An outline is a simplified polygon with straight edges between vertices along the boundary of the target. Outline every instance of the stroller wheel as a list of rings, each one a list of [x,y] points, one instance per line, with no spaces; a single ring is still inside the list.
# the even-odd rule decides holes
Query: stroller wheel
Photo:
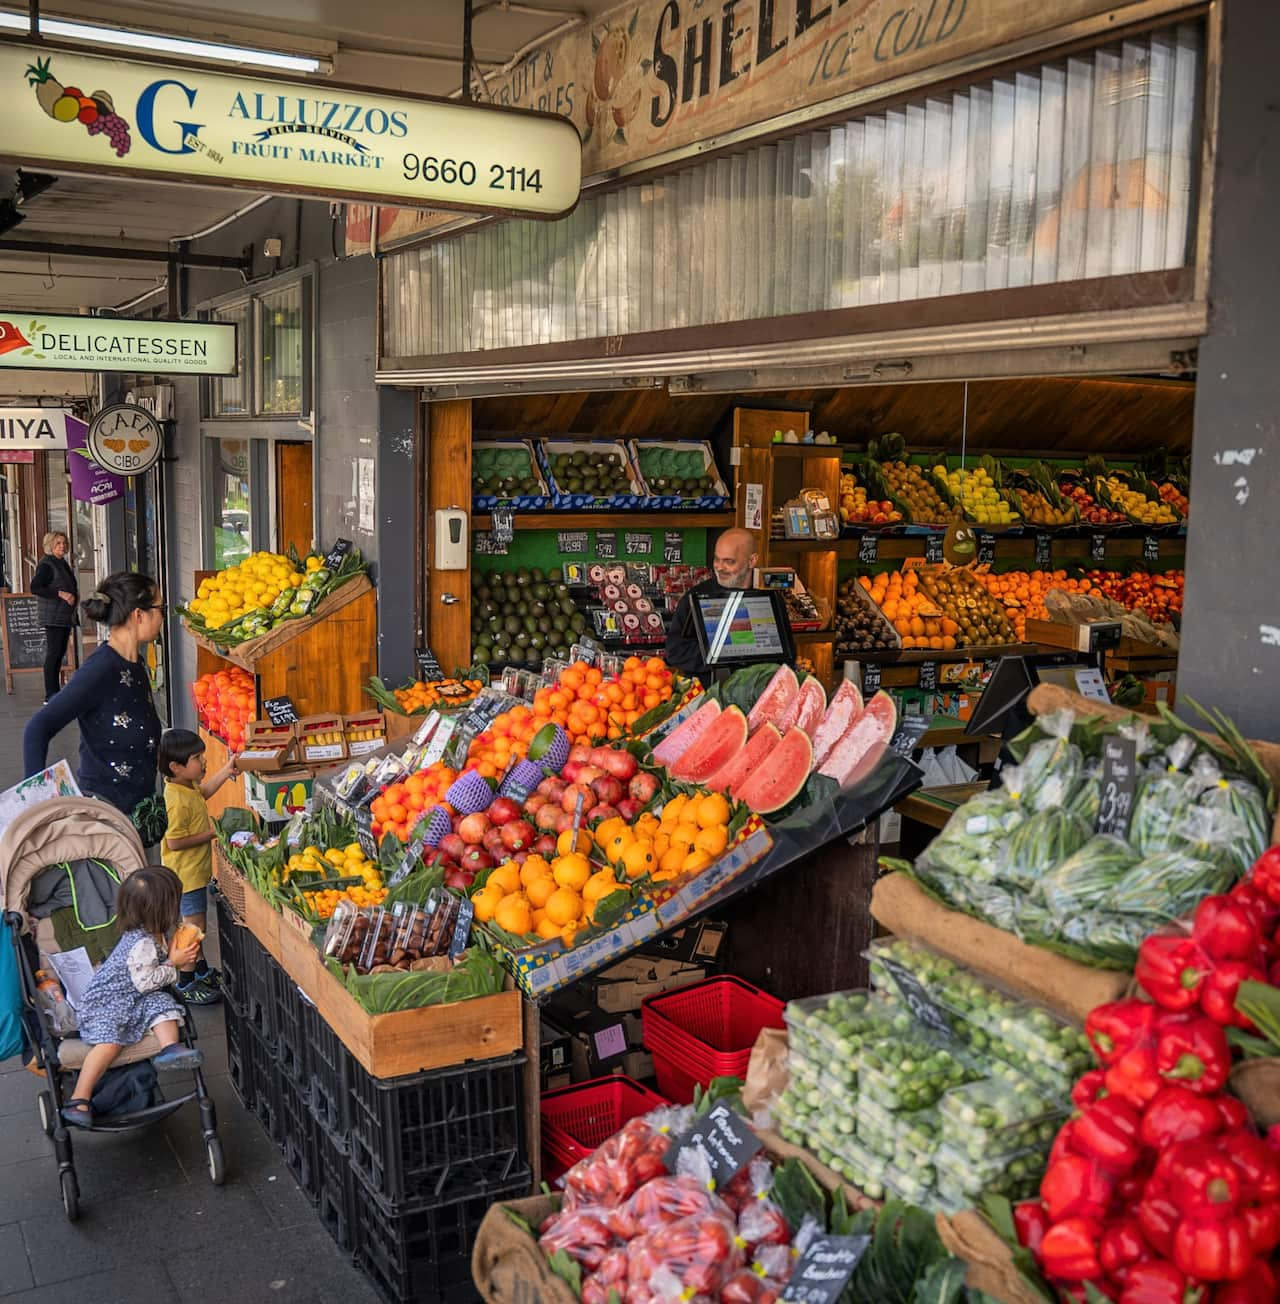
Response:
[[[39,1093],[37,1100],[38,1109],[41,1125],[46,1135],[52,1136],[54,1130],[56,1118],[56,1112],[51,1094],[47,1091]]]
[[[77,1220],[79,1215],[79,1196],[78,1181],[73,1170],[67,1169],[60,1173],[61,1196],[65,1214],[68,1220],[73,1222]]]
[[[207,1169],[212,1185],[219,1186],[223,1184],[225,1177],[225,1161],[220,1139],[214,1134],[205,1139],[207,1162]]]

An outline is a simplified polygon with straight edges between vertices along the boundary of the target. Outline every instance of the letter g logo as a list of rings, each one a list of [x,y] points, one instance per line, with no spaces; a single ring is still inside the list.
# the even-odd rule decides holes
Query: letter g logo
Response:
[[[175,87],[185,94],[187,106],[193,108],[196,91],[176,80],[168,79],[154,82],[147,86],[139,97],[136,114],[136,125],[144,140],[155,149],[166,154],[181,155],[194,152],[194,148],[184,142],[188,134],[197,134],[203,125],[174,120],[174,124],[178,129],[176,148],[162,144],[155,134],[155,119],[156,101],[161,91],[168,87]]]

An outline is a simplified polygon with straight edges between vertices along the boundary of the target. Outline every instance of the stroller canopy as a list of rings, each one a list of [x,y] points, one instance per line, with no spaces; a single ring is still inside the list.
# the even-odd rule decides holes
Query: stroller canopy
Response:
[[[3,910],[27,913],[28,896],[33,879],[51,865],[82,860],[105,860],[122,878],[145,865],[145,851],[130,818],[106,802],[85,798],[52,798],[23,812],[11,822],[0,837],[0,882]]]

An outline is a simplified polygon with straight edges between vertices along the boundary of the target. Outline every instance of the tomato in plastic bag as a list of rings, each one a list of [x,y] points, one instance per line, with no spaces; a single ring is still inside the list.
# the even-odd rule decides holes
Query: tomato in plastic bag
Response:
[[[679,1284],[678,1296],[686,1293],[716,1295],[726,1277],[744,1264],[742,1251],[735,1241],[735,1227],[727,1214],[697,1214],[659,1227],[636,1238],[629,1245],[628,1283],[632,1290],[656,1290],[659,1270],[664,1268]]]
[[[610,1229],[619,1239],[629,1240],[660,1225],[696,1214],[724,1212],[724,1205],[718,1198],[687,1177],[666,1175],[649,1181],[633,1194],[624,1205],[611,1213],[608,1220]]]

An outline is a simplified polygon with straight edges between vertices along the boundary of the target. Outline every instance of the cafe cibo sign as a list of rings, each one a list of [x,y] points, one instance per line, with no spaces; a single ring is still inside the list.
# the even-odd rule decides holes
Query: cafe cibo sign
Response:
[[[0,137],[0,159],[30,168],[176,180],[330,198],[552,217],[569,212],[577,202],[581,176],[581,146],[577,131],[567,119],[547,114],[343,87],[325,81],[301,82],[131,58],[106,57],[52,44],[0,41],[0,84],[6,105]]]
[[[189,322],[33,314],[28,311],[11,311],[0,305],[0,369],[39,369],[160,374],[235,375],[237,362],[235,323]]]

